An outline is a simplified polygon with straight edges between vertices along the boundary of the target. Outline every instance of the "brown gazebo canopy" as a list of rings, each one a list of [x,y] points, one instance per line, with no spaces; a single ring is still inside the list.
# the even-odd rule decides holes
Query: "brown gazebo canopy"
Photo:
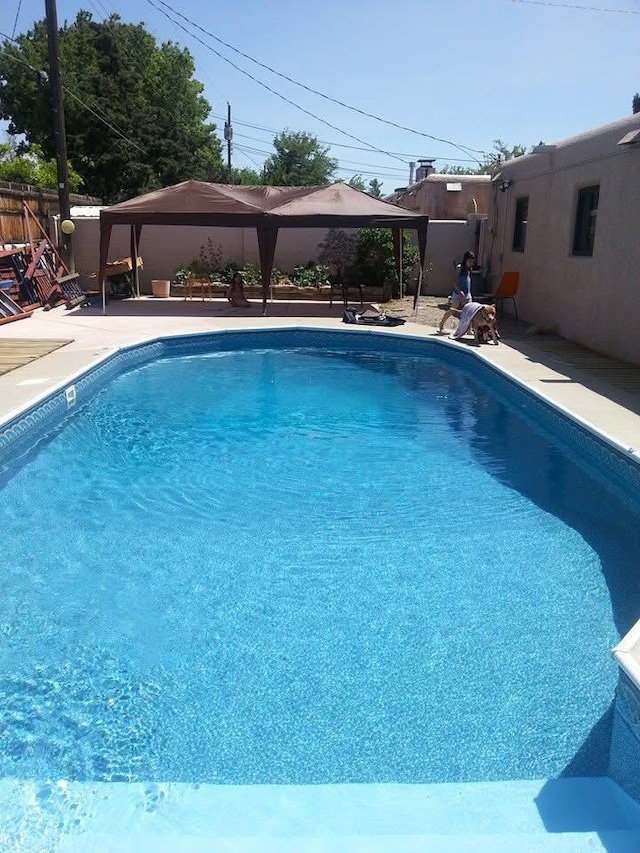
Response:
[[[243,186],[215,184],[196,181],[187,181],[176,185],[146,194],[100,211],[100,284],[105,306],[105,274],[112,227],[121,224],[131,226],[131,253],[136,284],[138,275],[137,258],[142,227],[149,225],[192,225],[218,227],[256,227],[258,240],[263,290],[263,311],[266,306],[279,228],[364,228],[392,228],[396,264],[401,277],[401,230],[416,229],[420,256],[420,281],[425,259],[428,218],[373,197],[342,183],[325,186],[297,187]]]

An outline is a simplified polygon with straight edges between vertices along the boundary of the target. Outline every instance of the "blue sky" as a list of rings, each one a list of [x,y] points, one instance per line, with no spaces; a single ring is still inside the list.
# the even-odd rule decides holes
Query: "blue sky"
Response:
[[[238,0],[223,3],[204,0],[167,0],[174,9],[253,57],[310,86],[364,110],[426,133],[482,150],[490,150],[497,136],[511,145],[555,141],[630,114],[632,95],[640,89],[640,0],[584,0],[584,5],[630,10],[628,14],[591,11],[520,0],[331,0],[311,4],[298,0]],[[248,79],[166,19],[145,0],[58,0],[59,21],[73,19],[78,9],[87,8],[98,19],[113,11],[129,22],[143,21],[159,40],[171,39],[189,47],[196,60],[196,76],[202,81],[216,122],[231,101],[235,125],[234,166],[254,166],[263,162],[275,129],[306,130],[331,143],[367,147],[297,110]],[[212,42],[215,47],[282,94],[323,119],[383,151],[400,153],[396,156],[332,145],[332,153],[340,162],[340,176],[347,179],[355,172],[379,176],[387,190],[407,183],[408,161],[422,156],[439,158],[438,166],[469,158],[455,147],[392,128],[339,107],[282,80]],[[22,0],[16,32],[23,31],[44,14],[44,0]],[[19,0],[4,0],[0,8],[0,31],[11,33]],[[581,3],[564,0],[571,7]]]

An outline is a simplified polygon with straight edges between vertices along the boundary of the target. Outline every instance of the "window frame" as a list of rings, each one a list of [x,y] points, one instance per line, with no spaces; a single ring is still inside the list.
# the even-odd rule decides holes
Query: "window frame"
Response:
[[[517,197],[515,200],[514,223],[513,227],[512,250],[514,252],[524,253],[526,245],[526,241],[529,213],[529,205],[530,195]],[[524,218],[522,215],[522,207],[525,207],[524,214]]]
[[[599,205],[600,183],[579,187],[577,190],[574,207],[574,221],[571,254],[577,257],[589,257],[593,256],[597,226],[597,217]]]

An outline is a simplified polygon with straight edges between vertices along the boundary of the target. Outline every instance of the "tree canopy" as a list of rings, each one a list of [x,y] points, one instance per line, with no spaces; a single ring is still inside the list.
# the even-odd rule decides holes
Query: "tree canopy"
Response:
[[[475,167],[470,167],[445,164],[437,170],[442,174],[461,175],[474,175],[491,174],[494,169],[498,166],[500,162],[512,159],[523,155],[527,153],[526,146],[517,144],[510,147],[501,139],[495,139],[493,146],[493,152],[485,158],[484,162],[480,163]]]
[[[43,156],[41,147],[36,144],[32,145],[28,153],[19,153],[15,141],[10,138],[8,142],[0,144],[0,180],[5,181],[32,185],[44,189],[57,190],[57,168],[55,159],[46,160]],[[72,192],[78,191],[83,183],[80,176],[69,164],[69,187]]]
[[[330,184],[338,164],[337,161],[329,156],[329,148],[322,146],[314,135],[306,132],[283,131],[274,138],[273,143],[275,153],[268,158],[264,165],[263,180],[265,184],[285,186],[308,186]]]
[[[74,21],[60,28],[60,54],[65,100],[68,160],[83,178],[84,191],[112,202],[191,178],[206,180],[217,177],[222,167],[221,146],[213,124],[207,122],[211,107],[202,95],[203,85],[193,78],[195,67],[190,52],[169,41],[159,45],[143,24],[124,24],[116,14],[100,23],[93,20],[89,13],[81,10]],[[0,50],[0,117],[9,121],[9,134],[24,134],[27,146],[40,145],[45,159],[55,157],[51,126],[51,105],[47,79],[29,68],[48,70],[46,24],[42,20],[13,43],[5,42]],[[113,126],[111,131],[101,119]]]
[[[636,93],[633,98],[632,103],[632,108],[633,114],[640,113],[640,93]]]

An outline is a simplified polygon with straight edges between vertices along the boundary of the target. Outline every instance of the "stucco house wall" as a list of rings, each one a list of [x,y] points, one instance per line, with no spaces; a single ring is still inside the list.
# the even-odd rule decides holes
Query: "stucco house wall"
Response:
[[[425,262],[426,273],[423,279],[422,293],[429,295],[448,295],[452,290],[456,276],[455,264],[461,262],[463,256],[466,251],[476,251],[476,219],[468,220],[429,220],[427,246]]]
[[[640,117],[639,113],[553,145],[538,146],[533,153],[506,163],[492,181],[496,202],[492,225],[491,269],[494,288],[503,271],[520,271],[520,289],[517,299],[520,318],[534,324],[554,325],[562,335],[598,351],[640,365],[640,157]],[[599,191],[593,249],[591,256],[573,254],[573,243],[579,190],[598,185]],[[517,199],[529,197],[524,251],[514,251],[513,242]],[[627,144],[618,144],[627,134],[633,138],[636,130],[638,139]]]
[[[487,175],[451,175],[432,173],[401,192],[397,191],[387,198],[405,208],[428,216],[433,219],[440,220],[450,219],[465,220],[469,213],[488,214],[491,196],[491,177]],[[475,199],[475,205],[471,204]]]

